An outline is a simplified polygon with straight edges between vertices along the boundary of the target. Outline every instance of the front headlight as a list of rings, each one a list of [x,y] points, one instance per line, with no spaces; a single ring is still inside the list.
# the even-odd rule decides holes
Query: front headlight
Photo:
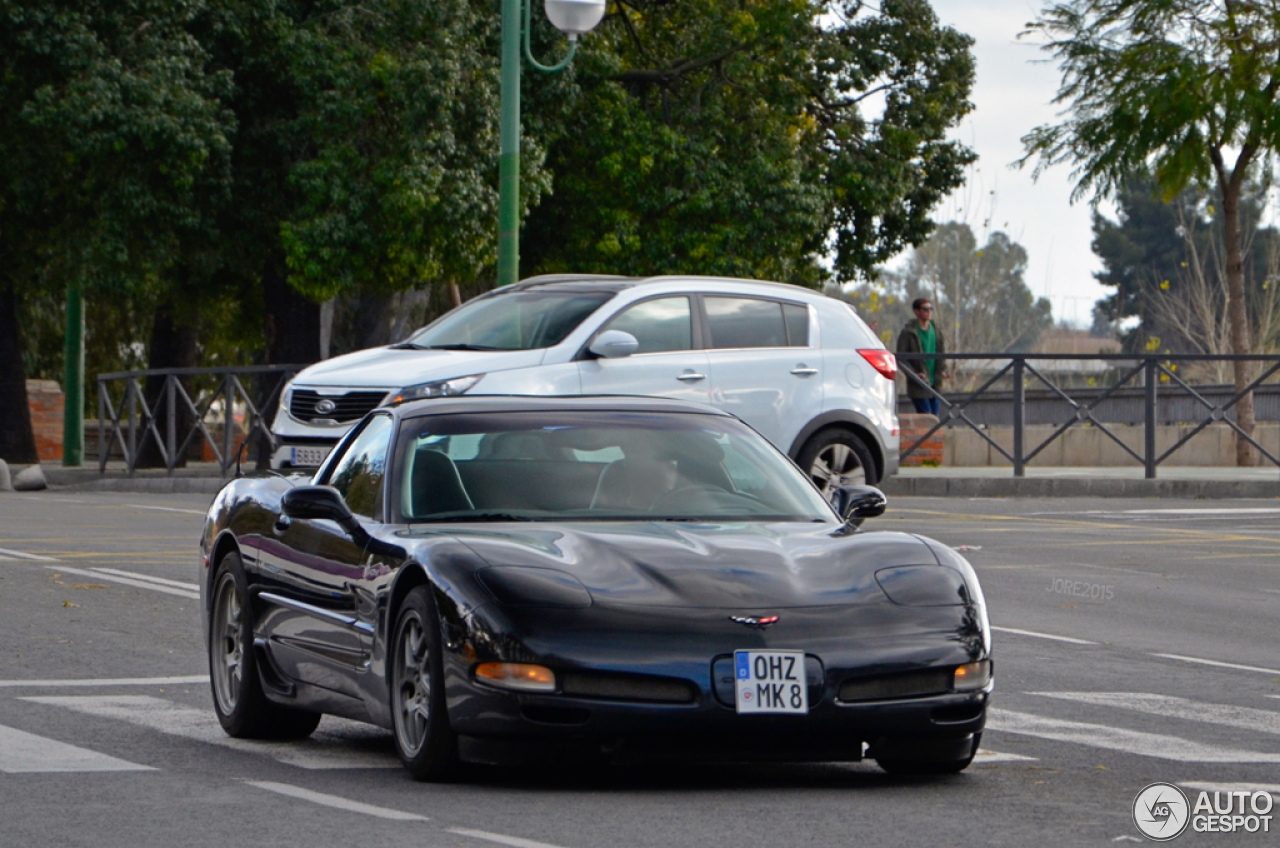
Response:
[[[456,396],[464,394],[483,378],[484,374],[477,374],[440,381],[412,385],[390,394],[385,400],[383,405],[393,405],[419,399]]]
[[[279,408],[282,412],[288,413],[291,407],[292,396],[293,392],[293,381],[289,381],[281,392]]]
[[[923,565],[919,566],[901,566],[882,569],[875,572],[875,579],[889,600],[896,604],[904,606],[940,606],[963,605],[971,602],[966,584],[962,575],[957,571],[944,566]]]

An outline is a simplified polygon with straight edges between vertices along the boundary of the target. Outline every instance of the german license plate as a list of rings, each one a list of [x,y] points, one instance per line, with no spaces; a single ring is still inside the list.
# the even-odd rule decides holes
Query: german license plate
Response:
[[[295,447],[291,448],[292,452],[291,464],[297,467],[317,467],[321,465],[331,449],[327,447]]]
[[[739,714],[758,713],[780,713],[803,714],[808,712],[805,654],[801,651],[766,651],[740,650],[735,652],[736,709]]]

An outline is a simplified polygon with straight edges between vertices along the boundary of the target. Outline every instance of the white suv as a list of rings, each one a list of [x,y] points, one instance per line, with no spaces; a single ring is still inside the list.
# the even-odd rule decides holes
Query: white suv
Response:
[[[534,278],[487,293],[446,314],[401,343],[340,356],[305,368],[286,388],[272,429],[279,440],[272,467],[313,467],[354,423],[377,406],[413,399],[464,394],[571,395],[648,395],[704,402],[736,414],[790,456],[828,495],[838,486],[878,482],[897,470],[899,438],[895,399],[895,359],[848,304],[793,285],[709,277],[630,278],[558,274]]]

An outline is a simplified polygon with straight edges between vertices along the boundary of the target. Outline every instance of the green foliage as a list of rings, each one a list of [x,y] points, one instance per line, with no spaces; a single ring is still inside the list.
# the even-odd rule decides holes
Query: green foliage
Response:
[[[868,275],[877,262],[924,238],[931,226],[926,215],[939,199],[958,184],[973,153],[944,135],[969,110],[973,68],[969,38],[939,25],[928,4],[919,0],[888,0],[877,13],[864,4],[773,0],[725,4],[626,1],[585,41],[574,70],[583,94],[550,150],[555,192],[530,215],[523,244],[525,268],[543,272],[576,270],[631,274],[694,273],[754,276],[816,285],[829,274],[819,260],[830,254],[839,279]],[[863,114],[868,102],[883,102],[883,114]]]

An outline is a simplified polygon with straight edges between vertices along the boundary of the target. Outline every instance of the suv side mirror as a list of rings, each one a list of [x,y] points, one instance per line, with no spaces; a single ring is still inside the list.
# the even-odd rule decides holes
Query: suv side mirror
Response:
[[[639,342],[632,334],[617,330],[607,330],[596,337],[588,347],[588,351],[597,357],[609,359],[627,357],[637,352],[639,348]]]
[[[887,508],[887,499],[880,489],[869,486],[846,486],[836,490],[833,499],[833,505],[840,516],[849,524],[856,527],[861,525],[865,519],[882,515]]]
[[[311,519],[332,520],[338,524],[358,541],[363,543],[367,534],[353,514],[338,491],[330,486],[301,486],[290,489],[282,496],[281,507],[283,515],[296,519]]]

